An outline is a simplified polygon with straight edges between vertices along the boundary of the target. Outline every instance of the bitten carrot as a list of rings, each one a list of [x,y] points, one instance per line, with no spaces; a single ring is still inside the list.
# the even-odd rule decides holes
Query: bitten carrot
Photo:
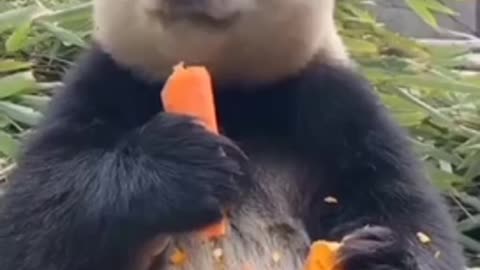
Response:
[[[201,66],[194,66],[185,68],[182,64],[175,66],[173,74],[169,77],[162,93],[162,99],[166,111],[193,116],[201,120],[206,126],[206,128],[215,133],[218,133],[218,129],[216,116],[211,78],[206,68]]]
[[[315,241],[311,247],[310,252],[305,265],[305,270],[341,270],[337,264],[337,252],[341,245],[341,244],[336,242],[320,241]]]
[[[228,219],[225,217],[218,223],[210,225],[202,230],[202,232],[201,236],[203,240],[210,240],[220,238],[228,234],[228,230],[229,226]]]
[[[164,105],[165,111],[192,116],[198,118],[211,132],[218,133],[218,128],[215,109],[212,83],[210,75],[207,69],[201,66],[194,66],[185,68],[182,63],[174,67],[173,73],[167,81],[162,93],[162,101]],[[227,232],[228,222],[225,217],[221,222],[209,226],[201,231],[201,235],[202,239],[211,239],[225,236]]]

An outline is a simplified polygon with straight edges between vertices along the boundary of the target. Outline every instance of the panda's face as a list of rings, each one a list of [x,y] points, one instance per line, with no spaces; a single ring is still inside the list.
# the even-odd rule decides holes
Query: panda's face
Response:
[[[182,61],[187,65],[206,65],[215,78],[221,80],[235,79],[261,81],[273,80],[289,75],[293,72],[298,71],[317,55],[341,59],[347,58],[333,22],[334,0],[95,0],[96,39],[119,63],[132,67],[155,78],[165,78],[171,71],[172,66]]]

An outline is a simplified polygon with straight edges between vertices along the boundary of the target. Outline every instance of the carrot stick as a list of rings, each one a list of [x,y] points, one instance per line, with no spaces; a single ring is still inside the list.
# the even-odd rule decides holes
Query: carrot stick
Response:
[[[162,94],[162,98],[165,109],[168,112],[183,114],[195,117],[201,120],[210,131],[218,134],[218,129],[214,102],[212,82],[209,74],[206,68],[201,66],[183,67],[183,63],[174,67],[174,71],[167,81]]]
[[[213,90],[211,78],[209,73],[205,67],[199,66],[194,66],[185,68],[182,63],[174,67],[174,71],[167,81],[162,92],[162,100],[166,111],[169,112],[183,114],[195,117],[201,120],[207,129],[214,133],[218,134],[218,128],[214,103]],[[212,225],[202,230],[201,234],[203,239],[210,239],[224,236],[227,232],[228,223],[225,217],[221,222]]]
[[[309,255],[304,269],[307,270],[340,270],[337,264],[337,252],[341,245],[341,244],[336,242],[320,241],[316,241],[311,247]]]

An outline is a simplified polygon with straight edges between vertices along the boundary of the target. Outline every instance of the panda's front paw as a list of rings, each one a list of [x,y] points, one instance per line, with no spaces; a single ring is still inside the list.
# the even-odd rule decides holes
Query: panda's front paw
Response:
[[[346,236],[343,240],[343,244],[340,250],[339,259],[344,270],[418,270],[413,257],[403,245],[402,245],[393,231],[385,227],[375,226],[369,227],[369,226],[357,230]]]
[[[145,220],[153,220],[160,231],[166,233],[195,231],[220,220],[225,210],[237,200],[245,190],[244,183],[245,176],[242,164],[246,161],[244,154],[234,143],[225,137],[210,132],[195,119],[184,116],[161,113],[145,125],[140,131],[141,145],[146,157],[152,162],[150,171],[145,172],[147,178],[154,178],[155,182],[150,185],[144,185],[140,193],[149,209],[145,216]]]

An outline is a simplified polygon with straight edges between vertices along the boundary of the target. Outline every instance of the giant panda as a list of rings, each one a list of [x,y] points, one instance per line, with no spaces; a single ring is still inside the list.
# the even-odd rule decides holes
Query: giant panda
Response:
[[[337,261],[343,270],[461,270],[464,262],[451,219],[441,198],[429,181],[409,145],[406,133],[393,121],[368,82],[355,69],[334,26],[334,0],[94,0],[95,31],[92,45],[67,75],[64,86],[56,93],[43,120],[25,144],[0,205],[0,265],[2,270],[85,270],[238,269],[287,270],[302,269],[311,244],[318,240],[342,241]],[[179,63],[207,66],[213,77],[221,135],[210,133],[193,118],[164,112],[160,92],[173,66]],[[214,242],[203,242],[197,237],[202,228],[219,221],[225,212],[231,224],[229,236]],[[170,262],[172,254],[180,249],[187,254],[187,262],[181,267]],[[220,254],[223,265],[217,265]]]

